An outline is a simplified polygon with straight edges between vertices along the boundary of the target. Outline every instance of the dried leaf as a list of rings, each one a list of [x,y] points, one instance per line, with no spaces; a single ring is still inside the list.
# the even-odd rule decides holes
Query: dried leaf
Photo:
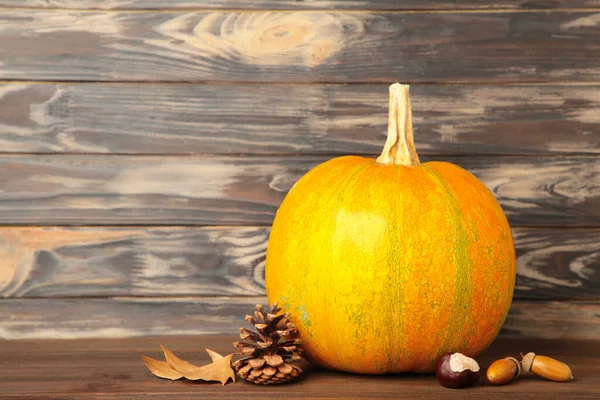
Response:
[[[197,380],[199,379],[207,381],[219,381],[224,385],[230,377],[234,383],[235,381],[235,373],[231,367],[231,360],[233,353],[217,361],[194,370],[187,371],[184,375],[187,379],[193,380]]]
[[[207,351],[213,360],[211,364],[199,367],[185,361],[179,358],[172,352],[163,346],[161,346],[168,364],[171,367],[182,374],[187,379],[192,380],[219,381],[224,385],[231,378],[235,383],[235,373],[231,367],[231,359],[233,354],[224,357],[215,352]],[[221,356],[216,361],[214,358],[215,356]]]
[[[162,345],[160,346],[165,356],[166,361],[169,366],[182,373],[186,370],[198,368],[197,366],[190,363],[179,358],[172,352],[168,349]]]
[[[207,348],[205,350],[209,355],[212,361],[214,362],[224,357],[218,353]]]
[[[165,361],[161,361],[142,355],[142,357],[148,369],[156,376],[163,378],[172,380],[176,380],[182,378],[183,374],[169,366]]]

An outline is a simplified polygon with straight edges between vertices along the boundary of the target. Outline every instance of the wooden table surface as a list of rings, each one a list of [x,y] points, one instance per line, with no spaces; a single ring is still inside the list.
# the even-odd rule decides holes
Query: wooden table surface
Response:
[[[25,400],[74,399],[155,399],[174,398],[178,400],[206,398],[270,399],[293,398],[359,398],[462,399],[466,398],[591,399],[600,399],[600,341],[573,341],[524,339],[498,339],[478,360],[484,372],[494,359],[529,351],[558,358],[571,366],[576,380],[569,383],[556,383],[543,380],[533,375],[523,376],[507,386],[490,386],[483,376],[479,384],[469,389],[455,390],[440,386],[433,375],[404,374],[385,376],[364,376],[328,371],[306,365],[304,376],[295,383],[263,387],[240,381],[222,386],[218,383],[208,383],[184,381],[169,381],[154,377],[145,367],[140,355],[162,358],[158,344],[163,344],[185,359],[198,364],[209,362],[204,347],[223,353],[231,352],[235,336],[197,336],[193,337],[163,337],[116,339],[38,340],[0,341],[0,357],[2,368],[0,376],[0,398]]]

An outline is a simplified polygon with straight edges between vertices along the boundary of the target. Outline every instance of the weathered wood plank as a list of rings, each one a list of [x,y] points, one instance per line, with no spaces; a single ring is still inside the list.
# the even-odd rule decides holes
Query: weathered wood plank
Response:
[[[292,185],[312,167],[328,159],[328,157],[151,157],[129,156],[8,156],[0,157],[0,224],[66,225],[124,224],[165,225],[200,224],[207,225],[229,225],[270,224],[279,205]],[[461,165],[475,174],[495,193],[513,226],[600,226],[600,159],[596,157],[576,156],[566,157],[442,157],[447,161]],[[428,161],[432,157],[422,157],[422,161]]]
[[[258,303],[266,304],[266,298],[261,297],[221,298],[118,298],[96,299],[5,299],[0,301],[0,339],[69,338],[98,338],[164,335],[193,335],[223,333],[235,333],[244,323],[243,317]],[[515,300],[502,333],[505,337],[527,337],[573,339],[600,339],[600,303],[586,302],[551,302]]]
[[[78,297],[101,296],[248,296],[264,295],[264,264],[269,227],[171,228],[54,228],[7,227],[0,229],[0,254],[4,254],[0,271],[0,297]],[[513,233],[517,252],[517,278],[515,298],[562,299],[600,299],[600,229],[537,229],[515,228]]]
[[[403,10],[453,10],[457,9],[476,10],[516,9],[521,10],[542,9],[568,9],[580,7],[589,8],[600,7],[600,2],[596,0],[578,0],[574,1],[560,0],[537,0],[499,1],[491,2],[483,0],[469,0],[458,3],[454,0],[430,0],[426,1],[412,0],[397,1],[393,0],[254,0],[179,0],[175,2],[167,0],[5,0],[0,0],[0,7],[31,8],[60,9],[103,9],[107,10],[128,9],[269,9],[277,10],[312,9]]]
[[[600,230],[556,229],[535,229],[513,228],[513,234],[517,256],[517,276],[515,292],[515,298],[564,299],[598,299],[600,292]]]
[[[500,338],[476,358],[484,373],[493,361],[523,350],[554,357],[568,364],[576,378],[568,384],[554,384],[530,374],[521,376],[517,382],[502,386],[490,385],[483,375],[478,384],[467,390],[448,390],[440,385],[433,374],[359,375],[318,369],[303,361],[304,378],[289,385],[271,385],[267,388],[261,385],[247,384],[240,380],[226,385],[179,381],[173,382],[155,378],[144,366],[140,354],[162,359],[159,344],[165,345],[186,360],[202,365],[211,362],[203,348],[209,348],[224,354],[232,352],[232,342],[238,340],[236,335],[205,335],[201,336],[173,336],[124,338],[118,339],[36,340],[0,341],[0,350],[3,362],[11,368],[5,368],[2,375],[2,399],[31,400],[105,400],[114,399],[143,400],[173,398],[184,400],[211,399],[340,399],[393,399],[448,400],[513,398],[534,400],[559,399],[598,399],[600,389],[600,344],[598,340],[559,340]]]
[[[596,302],[547,302],[516,300],[512,304],[509,316],[502,330],[502,336],[507,337],[524,337],[550,339],[567,339],[571,338],[584,339],[600,339],[600,304]]]
[[[386,134],[388,98],[386,84],[353,85],[193,85],[167,84],[9,83],[0,85],[0,152],[58,153],[197,154],[349,154],[375,154],[381,151]],[[417,147],[422,154],[497,154],[600,153],[600,86],[461,86],[415,85],[411,88]]]
[[[389,82],[399,80],[407,82],[506,82],[596,81],[600,70],[599,14],[591,12],[401,13],[381,12],[166,12],[120,12],[13,10],[1,10],[0,18],[3,22],[0,37],[0,52],[3,56],[0,68],[0,79],[50,80],[155,81],[334,82]]]
[[[0,254],[4,254],[0,271],[0,297],[75,297],[98,296],[199,296],[249,296],[264,295],[264,262],[269,231],[269,227],[237,228],[0,228]]]

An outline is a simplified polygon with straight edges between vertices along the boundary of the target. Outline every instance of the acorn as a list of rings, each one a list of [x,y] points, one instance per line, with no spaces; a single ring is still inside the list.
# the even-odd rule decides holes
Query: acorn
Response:
[[[442,385],[448,388],[465,388],[473,385],[480,379],[480,368],[478,364],[475,360],[460,353],[446,353],[438,358],[436,365],[436,378]]]
[[[528,372],[530,371],[537,375],[549,380],[557,382],[567,382],[573,380],[573,375],[571,369],[565,364],[557,360],[550,357],[537,355],[532,352],[530,352],[522,356],[522,364],[524,372]]]
[[[522,369],[521,365],[518,360],[512,357],[505,357],[507,358],[500,359],[493,362],[488,369],[486,375],[489,382],[495,385],[501,385],[505,384],[518,377],[522,373]]]

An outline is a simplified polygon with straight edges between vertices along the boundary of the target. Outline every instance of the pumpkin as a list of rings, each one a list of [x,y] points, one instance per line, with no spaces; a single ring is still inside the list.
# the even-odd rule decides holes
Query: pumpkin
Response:
[[[408,85],[393,84],[390,88],[390,106],[388,136],[382,154],[376,159],[353,156],[335,158],[312,169],[293,186],[278,209],[269,238],[266,262],[266,288],[269,302],[277,302],[292,315],[309,360],[326,368],[358,373],[433,372],[437,357],[448,352],[460,352],[469,357],[475,357],[495,339],[508,314],[515,284],[515,255],[511,231],[506,217],[492,193],[475,176],[458,166],[447,162],[420,163],[414,144]]]

